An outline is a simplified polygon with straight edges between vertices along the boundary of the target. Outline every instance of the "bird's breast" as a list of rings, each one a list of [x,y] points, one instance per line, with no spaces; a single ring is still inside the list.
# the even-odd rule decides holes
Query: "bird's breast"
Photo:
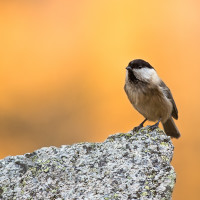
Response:
[[[172,105],[169,99],[167,99],[159,88],[155,87],[143,86],[138,86],[127,84],[125,84],[125,91],[127,95],[129,100],[136,110],[149,120],[154,121],[155,121],[161,118],[164,119],[161,121],[165,121],[171,115],[172,109]]]
[[[144,88],[136,86],[133,84],[125,84],[125,87],[124,88],[130,102],[135,106],[136,106],[142,102],[140,101],[144,101],[145,94],[146,92],[145,93]]]

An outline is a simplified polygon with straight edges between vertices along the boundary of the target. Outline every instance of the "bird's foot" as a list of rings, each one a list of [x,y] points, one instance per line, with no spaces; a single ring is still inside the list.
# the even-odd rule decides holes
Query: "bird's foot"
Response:
[[[148,120],[146,119],[138,126],[133,128],[133,132],[138,132],[142,127],[143,129],[143,124]]]
[[[140,125],[133,128],[133,132],[138,132],[142,127],[143,129],[143,125],[140,124]]]
[[[159,125],[155,124],[149,127],[150,132],[151,131],[155,130],[155,129],[159,127],[157,126]]]
[[[153,131],[154,130],[157,128],[158,128],[160,120],[157,120],[159,121],[155,124],[149,127],[149,130]]]

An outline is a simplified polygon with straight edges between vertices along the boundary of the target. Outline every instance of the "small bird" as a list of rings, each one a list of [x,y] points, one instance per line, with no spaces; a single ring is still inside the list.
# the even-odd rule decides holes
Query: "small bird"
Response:
[[[158,122],[151,126],[150,127],[152,130],[158,127],[160,121],[162,123],[165,133],[169,136],[176,138],[180,138],[180,133],[173,120],[172,117],[177,120],[178,118],[178,111],[174,100],[172,94],[170,90],[166,85],[160,78],[153,67],[147,62],[141,59],[136,59],[131,61],[126,68],[126,75],[125,84],[124,88],[129,100],[135,109],[141,114],[145,117],[145,120],[138,126],[133,129],[133,131],[137,131],[144,126],[143,125],[147,120],[152,121],[156,121]]]

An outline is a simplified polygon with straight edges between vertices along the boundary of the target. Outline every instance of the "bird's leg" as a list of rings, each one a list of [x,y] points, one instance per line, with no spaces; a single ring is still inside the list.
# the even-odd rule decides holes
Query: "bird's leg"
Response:
[[[158,121],[158,122],[148,128],[153,131],[154,129],[158,128],[159,124],[161,120],[160,118]]]
[[[147,121],[147,117],[139,126],[133,128],[133,132],[136,132],[140,130],[143,126],[143,124]]]

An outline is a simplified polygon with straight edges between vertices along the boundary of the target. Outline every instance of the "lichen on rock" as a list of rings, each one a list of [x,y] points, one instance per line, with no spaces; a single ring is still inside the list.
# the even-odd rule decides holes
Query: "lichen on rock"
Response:
[[[167,200],[171,199],[172,193],[176,179],[176,175],[174,169],[170,164],[173,154],[174,147],[169,137],[159,128],[151,131],[146,127],[137,132],[120,133],[108,137],[106,141],[102,143],[83,143],[71,145],[64,145],[59,148],[55,147],[46,147],[24,155],[7,157],[0,161],[0,199],[33,200],[54,199],[58,200],[85,199],[98,200],[135,199],[148,200],[146,199]]]

